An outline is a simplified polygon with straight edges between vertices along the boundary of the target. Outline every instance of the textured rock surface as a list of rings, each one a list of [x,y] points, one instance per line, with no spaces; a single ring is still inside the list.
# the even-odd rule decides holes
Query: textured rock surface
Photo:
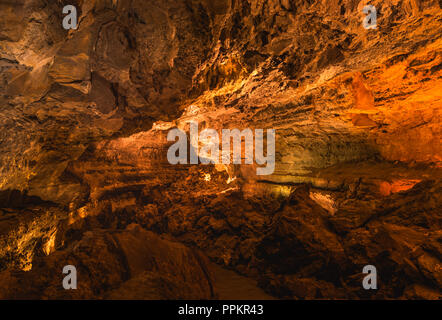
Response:
[[[0,282],[2,286],[1,298],[6,299],[96,299],[102,297],[113,299],[211,299],[216,298],[213,282],[206,258],[197,252],[189,249],[180,244],[161,239],[152,233],[145,230],[136,225],[130,225],[127,229],[118,231],[112,230],[97,230],[85,233],[81,240],[73,243],[66,249],[58,251],[46,259],[36,261],[36,265],[30,272],[15,272],[5,271],[0,274]],[[78,266],[78,290],[66,290],[60,285],[64,275],[58,271],[66,265],[73,265]]]
[[[61,27],[63,1],[25,0],[0,2],[0,195],[0,282],[5,284],[0,296],[34,298],[216,298],[203,254],[175,243],[180,242],[199,249],[216,262],[257,280],[268,293],[283,298],[441,298],[441,199],[442,13],[440,1],[402,0],[370,1],[378,10],[377,30],[364,30],[362,9],[369,1],[277,0],[191,0],[69,1],[79,9],[79,27],[68,32]],[[187,130],[189,120],[198,121],[201,128],[276,129],[276,167],[273,175],[257,177],[254,165],[172,166],[167,161],[167,131],[175,127]],[[72,296],[61,291],[60,279],[51,276],[60,273],[65,259],[89,265],[102,276],[87,273],[88,285]],[[368,264],[376,265],[381,278],[378,292],[361,290],[362,267]],[[161,243],[174,259],[168,259],[154,244]],[[162,264],[164,273],[148,266],[153,260]],[[164,243],[146,229],[173,239]],[[169,270],[182,268],[184,279]],[[106,256],[103,263],[96,258],[101,249]],[[146,260],[130,260],[136,252]],[[133,234],[146,238],[142,244]],[[25,283],[29,282],[36,284],[32,290]],[[188,274],[194,276],[190,288]]]
[[[361,25],[363,2],[285,1],[147,1],[77,1],[80,16],[78,29],[67,32],[61,28],[61,2],[29,1],[1,4],[5,17],[0,46],[2,69],[1,190],[22,190],[47,200],[70,203],[82,189],[82,182],[63,175],[69,164],[78,160],[92,143],[150,128],[154,121],[176,119],[182,111],[187,110],[181,121],[191,118],[213,128],[277,128],[277,168],[271,180],[300,182],[312,179],[311,168],[320,169],[345,161],[358,161],[377,156],[393,161],[433,163],[440,166],[441,42],[441,9],[436,1],[407,1],[373,2],[379,11],[378,30],[364,30]]]

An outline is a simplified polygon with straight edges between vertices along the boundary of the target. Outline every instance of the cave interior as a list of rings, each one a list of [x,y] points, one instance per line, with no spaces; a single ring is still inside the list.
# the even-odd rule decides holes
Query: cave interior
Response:
[[[201,299],[442,299],[442,149],[441,145],[442,75],[442,1],[430,0],[21,0],[0,0],[0,299],[144,299],[148,300]],[[253,144],[240,137],[241,152],[221,148],[225,130],[251,131]],[[173,164],[167,155],[178,140],[170,140],[170,131],[184,134],[182,162]],[[74,266],[78,277],[76,290],[67,290],[62,286],[65,266]],[[364,7],[371,3],[377,10],[376,28],[364,28]],[[76,7],[77,25],[67,31],[63,26],[65,5]],[[377,273],[377,288],[364,289],[365,266],[374,266]],[[259,150],[275,166],[262,174]],[[219,149],[231,162],[221,161],[214,151]],[[261,151],[257,146],[259,129],[263,131]],[[214,144],[213,132],[218,134],[219,145]],[[192,134],[192,124],[198,124],[197,134]],[[247,147],[253,158],[247,162]]]

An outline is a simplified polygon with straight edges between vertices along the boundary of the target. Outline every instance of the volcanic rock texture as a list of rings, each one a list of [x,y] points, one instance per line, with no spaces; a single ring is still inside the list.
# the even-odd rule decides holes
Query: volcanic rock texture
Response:
[[[434,0],[143,0],[0,0],[0,298],[85,299],[219,299],[212,261],[252,279],[272,297],[294,299],[400,299],[442,299],[442,161],[441,132],[442,88],[442,2]],[[167,158],[169,128],[188,130],[189,120],[198,122],[201,129],[276,129],[276,166],[273,175],[256,176],[256,165],[169,165]],[[63,6],[70,4],[78,8],[78,29],[66,31],[62,28]],[[64,265],[77,266],[79,282],[77,290],[63,290],[62,284]],[[378,290],[364,290],[362,268],[374,264],[378,273]],[[362,9],[369,3],[377,8],[377,29],[364,29]]]

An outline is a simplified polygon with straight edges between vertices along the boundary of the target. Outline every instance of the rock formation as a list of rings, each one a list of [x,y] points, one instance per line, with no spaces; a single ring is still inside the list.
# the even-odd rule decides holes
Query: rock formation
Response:
[[[0,298],[21,299],[215,299],[219,297],[212,261],[258,282],[260,287],[275,298],[304,299],[442,299],[442,148],[441,144],[442,76],[442,2],[434,0],[330,0],[69,0],[0,0],[0,257]],[[189,121],[197,121],[201,129],[276,129],[275,172],[266,176],[256,176],[256,164],[171,165],[167,158],[169,129],[189,130]],[[65,291],[61,284],[65,265],[77,265],[81,288]],[[377,267],[378,290],[363,290],[363,268],[367,264]],[[67,31],[62,26],[64,5],[74,5],[78,12],[78,28]],[[362,8],[369,3],[377,8],[377,29],[364,29]],[[188,142],[195,151],[201,146]]]

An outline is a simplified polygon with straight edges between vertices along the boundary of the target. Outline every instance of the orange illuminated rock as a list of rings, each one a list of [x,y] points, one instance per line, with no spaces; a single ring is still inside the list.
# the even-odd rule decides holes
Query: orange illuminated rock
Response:
[[[395,180],[397,181],[387,182],[385,181],[380,183],[380,193],[384,196],[389,196],[390,194],[408,190],[415,186],[415,185],[421,181],[422,180]]]
[[[190,0],[72,1],[79,11],[78,29],[67,31],[61,28],[63,1],[25,0],[0,2],[0,222],[0,297],[67,298],[54,274],[61,274],[61,258],[87,266],[88,286],[74,298],[120,298],[126,294],[136,298],[215,298],[204,256],[259,281],[260,285],[274,296],[289,298],[341,298],[368,299],[441,297],[440,258],[442,155],[442,11],[440,0],[371,1],[378,10],[377,29],[363,29],[363,1],[286,0]],[[221,133],[223,129],[276,129],[275,167],[270,176],[257,176],[255,165],[241,164],[172,166],[167,159],[169,129],[178,128],[187,132],[191,120]],[[375,264],[384,274],[377,293],[360,291],[360,275],[363,265]],[[201,249],[197,253],[178,242]]]

